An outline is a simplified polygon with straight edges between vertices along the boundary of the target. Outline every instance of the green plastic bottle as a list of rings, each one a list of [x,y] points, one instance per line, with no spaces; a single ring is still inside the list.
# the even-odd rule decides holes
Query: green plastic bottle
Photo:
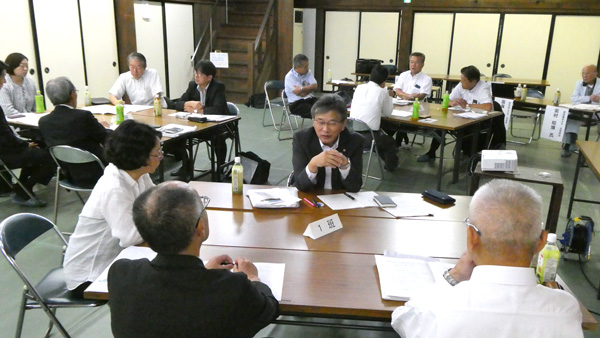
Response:
[[[540,284],[549,281],[554,281],[556,277],[557,269],[560,258],[560,251],[556,244],[556,234],[550,233],[547,238],[547,243],[541,252],[539,253],[537,266],[536,269],[536,275]]]
[[[118,101],[118,103],[116,107],[116,123],[119,124],[123,122],[124,120],[124,109],[122,101]]]
[[[414,121],[417,121],[419,118],[419,114],[420,104],[418,98],[415,98],[415,100],[413,103],[413,108],[412,115],[410,119]]]
[[[37,92],[35,96],[35,100],[36,110],[37,113],[41,113],[45,112],[45,109],[44,98],[41,94],[40,90],[37,90]]]
[[[243,166],[242,166],[240,157],[235,157],[234,166],[233,164],[232,171],[232,192],[235,194],[243,194]]]
[[[162,106],[161,99],[160,95],[156,95],[153,102],[154,104],[154,114],[157,118],[158,117],[162,116]]]
[[[442,106],[442,110],[443,112],[447,112],[449,107],[449,94],[447,90],[443,96]]]

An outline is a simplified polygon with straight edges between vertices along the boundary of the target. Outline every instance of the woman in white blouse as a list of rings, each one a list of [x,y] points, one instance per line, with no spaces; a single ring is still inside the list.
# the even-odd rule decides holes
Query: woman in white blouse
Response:
[[[80,215],[79,219],[66,251],[64,263],[64,271],[68,288],[78,296],[82,296],[84,291],[116,257],[123,248],[142,243],[142,239],[135,226],[132,217],[132,207],[135,200],[140,194],[154,185],[149,175],[157,169],[163,157],[160,141],[161,134],[150,126],[127,119],[107,138],[105,149],[106,159],[110,162],[94,188]]]
[[[5,62],[8,66],[5,84],[0,91],[0,104],[7,117],[20,113],[31,112],[35,112],[35,102],[36,86],[34,80],[27,76],[29,68],[29,62],[27,57],[20,53],[12,53],[7,56]]]

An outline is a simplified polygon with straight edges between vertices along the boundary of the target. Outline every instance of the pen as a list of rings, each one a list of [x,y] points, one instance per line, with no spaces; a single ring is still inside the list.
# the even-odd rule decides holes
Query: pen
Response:
[[[346,192],[343,193],[343,194],[348,197],[352,200],[355,201],[356,199],[348,193]]]
[[[303,198],[304,201],[309,205],[313,207],[315,207],[315,204],[314,204],[306,198]]]
[[[322,205],[313,198],[311,200],[316,207],[318,208],[322,207],[320,206]]]
[[[236,263],[232,263],[234,262],[230,263],[223,262],[222,261],[221,266],[232,265],[236,265]]]

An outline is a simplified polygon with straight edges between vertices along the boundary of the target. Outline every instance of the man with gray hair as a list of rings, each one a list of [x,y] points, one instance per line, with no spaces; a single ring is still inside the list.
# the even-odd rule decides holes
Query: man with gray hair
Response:
[[[285,92],[287,96],[290,107],[290,112],[295,115],[301,116],[305,118],[311,118],[311,108],[318,99],[311,94],[317,89],[317,83],[309,67],[309,61],[307,56],[302,54],[297,54],[293,60],[293,68],[285,75]]]
[[[488,335],[499,337],[583,337],[581,325],[582,316],[578,302],[570,293],[538,285],[534,269],[530,267],[531,259],[545,246],[547,234],[541,227],[541,197],[532,189],[515,181],[505,180],[494,180],[479,189],[474,195],[469,208],[470,217],[464,220],[467,227],[467,251],[459,260],[455,267],[444,273],[445,281],[422,290],[403,306],[396,309],[392,315],[392,326],[403,338],[420,337],[484,337]]]
[[[113,86],[109,91],[109,99],[113,105],[117,105],[119,100],[124,100],[124,95],[127,94],[130,103],[136,105],[153,105],[154,97],[158,95],[162,96],[163,90],[158,73],[155,69],[147,68],[146,58],[142,53],[133,52],[128,55],[127,60],[129,71],[121,74],[116,81]],[[161,99],[163,108],[167,107],[165,100]]]
[[[268,286],[260,282],[257,269],[250,260],[239,256],[235,261],[227,255],[214,256],[205,265],[199,257],[202,243],[209,237],[209,224],[206,208],[210,200],[182,182],[169,181],[147,190],[138,197],[133,206],[133,219],[142,238],[158,254],[154,259],[118,260],[109,268],[108,285],[110,300],[112,334],[117,337],[252,337],[276,318],[279,312],[278,303]]]
[[[66,145],[82,149],[91,152],[106,164],[103,153],[103,145],[110,130],[107,123],[101,124],[89,111],[76,109],[78,96],[76,88],[67,77],[59,77],[48,81],[46,88],[47,96],[55,107],[51,113],[41,118],[39,122],[39,128],[48,147],[59,145]],[[74,165],[68,170],[73,176],[69,178],[80,185],[93,187],[97,180],[102,174],[100,167],[94,163]]]

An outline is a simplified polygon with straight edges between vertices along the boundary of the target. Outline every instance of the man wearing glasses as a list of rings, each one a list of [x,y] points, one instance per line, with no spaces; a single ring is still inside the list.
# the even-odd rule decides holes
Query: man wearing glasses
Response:
[[[306,128],[295,133],[293,139],[293,162],[295,186],[301,191],[305,191],[316,188],[327,189],[341,189],[353,192],[360,190],[362,183],[362,150],[364,138],[360,135],[346,129],[347,117],[347,108],[342,98],[337,95],[324,95],[313,105],[311,112],[313,120],[313,128]]]
[[[508,180],[494,180],[479,189],[474,195],[470,205],[470,218],[465,219],[467,230],[467,251],[459,260],[455,267],[444,273],[445,281],[424,289],[404,305],[396,309],[392,315],[392,326],[403,338],[418,337],[484,337],[490,335],[496,337],[583,337],[581,325],[582,317],[577,300],[569,292],[549,288],[538,284],[534,269],[530,266],[533,256],[543,248],[546,242],[547,232],[542,230],[541,213],[541,197],[532,189],[520,183]]]
[[[117,105],[119,100],[124,100],[124,95],[127,94],[130,103],[136,105],[153,105],[154,97],[158,95],[162,97],[163,91],[158,73],[155,69],[147,68],[147,64],[145,56],[141,53],[133,52],[128,55],[127,59],[129,70],[130,71],[120,74],[113,86],[109,91],[109,98],[112,105]],[[162,106],[166,107],[165,101],[161,99]]]
[[[112,332],[115,337],[179,337],[188,336],[223,337],[252,337],[261,329],[273,321],[279,315],[278,303],[268,286],[259,281],[257,269],[251,261],[241,257],[234,260],[226,255],[214,257],[205,264],[199,258],[201,245],[209,237],[209,221],[205,210],[210,200],[183,183],[170,180],[142,193],[133,204],[133,217],[135,224],[143,239],[158,255],[152,260],[118,260],[111,266],[108,276],[108,286],[110,298]]]

